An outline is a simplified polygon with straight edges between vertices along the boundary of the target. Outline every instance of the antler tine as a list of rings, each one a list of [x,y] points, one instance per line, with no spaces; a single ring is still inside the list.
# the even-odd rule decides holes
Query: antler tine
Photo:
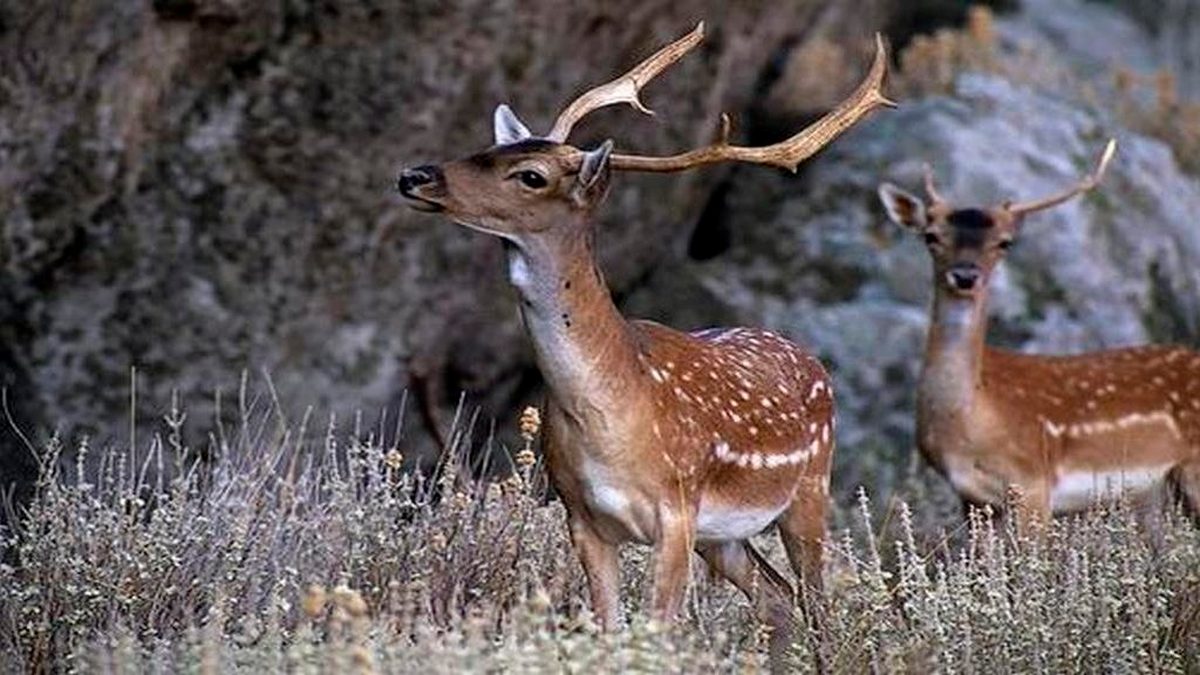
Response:
[[[935,181],[933,169],[929,163],[925,163],[923,167],[925,191],[933,206],[941,206],[947,203],[935,187]]]
[[[1117,149],[1116,139],[1110,139],[1107,144],[1093,172],[1083,178],[1075,185],[1057,194],[1038,200],[1017,204],[1007,203],[1002,207],[1014,216],[1021,216],[1058,205],[1080,194],[1094,189],[1102,179]]]
[[[669,157],[654,157],[615,154],[611,157],[611,166],[615,169],[654,172],[672,172],[725,161],[737,161],[770,165],[796,172],[800,163],[818,151],[877,107],[895,107],[895,103],[882,94],[882,85],[887,65],[887,56],[882,37],[877,34],[875,57],[868,75],[850,96],[830,112],[797,134],[779,143],[759,148],[728,145],[729,124],[727,115],[722,117],[723,128],[719,139],[713,144]]]
[[[645,107],[638,97],[640,89],[660,73],[684,56],[704,39],[704,22],[700,21],[690,33],[665,46],[621,76],[609,82],[592,88],[571,102],[560,114],[546,138],[559,143],[565,142],[576,123],[590,112],[605,106],[626,102],[642,113],[653,115],[653,111]]]

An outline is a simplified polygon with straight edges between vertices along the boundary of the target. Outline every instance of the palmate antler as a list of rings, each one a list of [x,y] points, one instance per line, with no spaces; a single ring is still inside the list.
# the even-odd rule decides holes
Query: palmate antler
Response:
[[[611,168],[619,170],[657,172],[673,172],[726,161],[736,161],[769,165],[795,171],[801,162],[814,154],[876,108],[897,105],[882,93],[882,84],[886,71],[887,57],[882,38],[877,35],[874,61],[866,78],[850,96],[833,110],[802,131],[779,143],[758,147],[729,145],[730,119],[722,114],[720,137],[713,144],[672,156],[662,157],[616,154],[611,157]],[[559,142],[565,142],[573,126],[588,113],[602,107],[618,103],[629,103],[640,111],[652,114],[639,100],[638,93],[652,78],[677,61],[703,39],[703,23],[699,23],[692,32],[666,46],[618,78],[590,90],[576,99],[560,114],[547,138]]]

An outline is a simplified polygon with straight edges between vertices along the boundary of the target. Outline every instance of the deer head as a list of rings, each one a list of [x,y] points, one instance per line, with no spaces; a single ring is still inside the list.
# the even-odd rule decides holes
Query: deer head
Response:
[[[638,99],[639,91],[651,80],[703,40],[703,22],[690,33],[663,48],[620,77],[585,92],[565,108],[545,137],[535,137],[505,104],[496,108],[493,123],[496,144],[481,153],[446,164],[422,166],[402,171],[396,186],[417,210],[444,213],[460,224],[514,241],[534,233],[578,229],[606,195],[611,170],[670,172],[726,161],[760,163],[795,170],[798,164],[877,107],[895,105],[880,92],[887,58],[881,40],[877,39],[875,60],[866,79],[848,99],[810,127],[777,144],[758,148],[729,145],[729,118],[723,115],[720,137],[710,145],[665,158],[615,154],[610,140],[588,151],[567,144],[571,130],[589,111],[623,102],[646,114],[653,114]]]
[[[935,186],[931,167],[925,166],[925,186],[928,202],[890,183],[880,184],[879,195],[892,221],[922,236],[934,262],[935,278],[953,295],[971,297],[983,292],[987,287],[993,271],[1014,243],[1025,217],[1031,213],[1053,207],[1096,187],[1102,178],[1116,150],[1116,140],[1109,140],[1094,171],[1069,188],[1046,198],[1024,203],[1005,202],[997,206],[984,208],[954,208],[940,195]]]

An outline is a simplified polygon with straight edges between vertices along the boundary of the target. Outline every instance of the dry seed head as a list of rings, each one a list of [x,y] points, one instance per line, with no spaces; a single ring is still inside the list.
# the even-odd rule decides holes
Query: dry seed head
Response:
[[[359,673],[375,673],[376,671],[370,650],[364,645],[359,644],[351,648],[350,652],[352,661],[354,665]]]
[[[471,504],[471,497],[466,493],[462,491],[457,491],[452,495],[451,502],[451,506],[456,509],[460,510],[468,508]]]
[[[392,449],[385,454],[384,461],[385,465],[392,470],[398,470],[401,468],[403,461],[403,455],[396,449]]]
[[[310,584],[306,590],[302,602],[302,607],[304,612],[309,618],[314,619],[321,615],[324,612],[326,600],[326,592],[323,586],[316,584]]]
[[[533,451],[528,447],[518,452],[514,458],[515,463],[522,468],[526,468],[532,466],[536,461],[536,457]]]
[[[523,489],[524,484],[520,476],[514,474],[505,479],[503,485],[504,492],[512,494],[518,493]]]
[[[527,442],[531,442],[540,430],[541,423],[540,412],[538,408],[531,406],[527,406],[523,411],[519,420],[520,431],[523,439]]]
[[[367,612],[367,604],[359,592],[344,585],[340,585],[334,590],[333,597],[334,602],[350,616],[357,618],[366,616]]]
[[[503,491],[500,483],[490,483],[487,488],[485,497],[489,501],[497,501],[502,497]]]

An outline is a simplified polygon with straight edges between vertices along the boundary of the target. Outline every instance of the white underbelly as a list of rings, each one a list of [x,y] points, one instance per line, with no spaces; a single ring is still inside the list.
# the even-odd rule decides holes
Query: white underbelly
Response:
[[[752,507],[707,503],[702,499],[696,522],[696,538],[700,541],[725,541],[746,539],[765,530],[786,509],[786,504],[776,507]]]
[[[1064,472],[1058,476],[1051,493],[1051,511],[1058,512],[1085,510],[1099,502],[1111,501],[1122,495],[1133,498],[1143,495],[1161,484],[1172,465],[1153,466],[1092,472],[1088,471],[1078,471]]]

